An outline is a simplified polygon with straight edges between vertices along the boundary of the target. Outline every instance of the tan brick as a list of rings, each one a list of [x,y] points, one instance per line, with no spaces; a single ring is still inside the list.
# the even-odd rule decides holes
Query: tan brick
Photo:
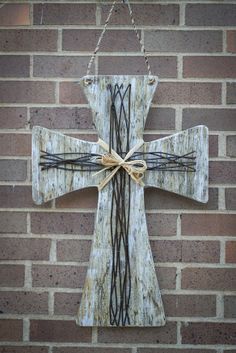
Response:
[[[236,289],[236,268],[186,268],[182,270],[182,288],[185,289],[210,290],[233,291]]]
[[[179,22],[179,6],[175,4],[145,4],[145,6],[138,4],[132,4],[132,8],[133,14],[135,18],[135,22],[139,25],[149,25],[147,26],[156,25],[177,25]],[[131,25],[131,22],[127,6],[128,5],[116,4],[115,15],[112,16],[110,20],[110,24],[117,25]],[[102,5],[101,9],[102,17],[102,23],[104,23],[107,17],[110,7],[109,5]]]
[[[14,51],[18,52],[41,51],[53,51],[57,50],[57,39],[58,35],[56,30],[48,30],[38,29],[40,30],[32,29],[0,29],[0,51],[5,52],[10,52]]]
[[[147,214],[147,222],[149,235],[159,235],[164,236],[162,235],[168,236],[175,235],[176,233],[177,219],[177,215],[171,214]]]
[[[96,16],[95,18],[96,10],[96,5],[94,4],[62,4],[54,3],[50,4],[45,3],[41,4],[35,4],[33,9],[34,13],[33,24],[44,25],[81,25],[96,24]]]
[[[176,285],[176,268],[174,267],[159,267],[159,265],[156,269],[159,285],[161,289],[175,289]]]
[[[165,30],[145,30],[144,33],[144,41],[146,49],[151,52],[176,52],[189,53],[214,52],[218,52],[222,51],[222,31],[185,31],[181,30],[177,31]]]
[[[80,303],[81,297],[81,293],[55,293],[54,296],[54,311],[56,315],[69,315],[76,316],[77,314]]]
[[[183,61],[183,71],[184,77],[189,77],[212,78],[236,78],[236,62],[234,57],[222,56],[214,56],[210,57],[202,56],[195,57],[191,56],[192,57],[185,57]]]
[[[7,55],[6,55],[2,55],[1,57],[0,55],[0,77],[29,77],[30,73],[30,57],[28,56]]]
[[[91,110],[86,108],[80,108],[74,107],[72,108],[58,107],[56,108],[30,108],[30,126],[32,127],[38,125],[48,128],[53,129],[93,129]]]
[[[23,324],[22,320],[15,320],[7,319],[4,319],[0,320],[0,341],[20,341],[22,340],[23,330]]]
[[[155,262],[196,262],[215,263],[219,262],[220,258],[220,243],[216,241],[190,241],[160,240],[151,241],[151,246],[154,259]]]
[[[0,98],[3,103],[54,103],[55,99],[55,85],[53,82],[19,81],[0,81]]]
[[[209,182],[213,184],[220,183],[224,184],[227,183],[235,183],[236,181],[236,162],[231,161],[211,161],[209,167]]]
[[[11,238],[0,238],[0,259],[3,260],[49,260],[50,244],[50,240],[46,239],[41,239]]]
[[[20,212],[5,212],[5,211],[0,213],[0,225],[1,223],[0,233],[23,233],[27,232],[26,219],[26,213]]]
[[[4,291],[0,293],[0,312],[3,314],[48,314],[48,294],[46,293],[19,292],[14,291]]]
[[[14,133],[9,134],[3,133],[5,134],[0,134],[0,155],[3,156],[30,156],[31,154],[31,136],[28,134],[12,134]]]
[[[217,83],[205,83],[179,82],[163,82],[159,88],[154,96],[153,103],[160,104],[209,104],[209,105],[221,103],[221,85]]]
[[[85,262],[89,261],[89,257],[91,248],[91,241],[89,240],[58,240],[57,245],[57,257],[58,261],[74,261]]]
[[[226,236],[236,236],[236,219],[235,215],[227,214],[183,214],[181,218],[182,220],[182,235],[193,235]]]
[[[236,111],[235,109],[222,109],[206,108],[208,109],[202,108],[187,108],[183,110],[183,130],[191,127],[197,125],[205,124],[212,131],[219,131],[217,130],[225,131],[229,131],[236,130],[236,121],[235,117]]]
[[[227,241],[225,247],[225,259],[226,263],[236,263],[236,241]]]
[[[27,123],[27,112],[26,108],[22,107],[0,107],[0,129],[16,129],[25,128]]]
[[[236,318],[236,296],[224,296],[224,317],[227,318]]]
[[[233,210],[235,210],[236,208],[236,189],[232,188],[227,188],[225,191],[225,197],[226,205],[226,209]]]
[[[227,156],[232,157],[236,157],[236,135],[231,135],[233,136],[227,136],[226,143],[227,144],[226,148]]]
[[[0,17],[0,22],[1,26],[17,26],[30,25],[30,4],[3,4],[5,5],[1,8]]]
[[[31,222],[32,232],[38,234],[48,234],[46,233],[53,234],[53,233],[60,234],[76,234],[89,235],[93,234],[94,224],[94,214],[88,213],[55,213],[42,212],[38,213],[31,213]]]
[[[227,104],[236,104],[236,83],[227,83],[227,96],[226,98]]]
[[[20,287],[24,285],[24,266],[22,265],[12,265],[6,264],[8,265],[0,265],[0,282],[2,287]]]
[[[34,71],[33,75],[36,77],[54,77],[73,78],[78,81],[86,72],[87,66],[89,61],[89,57],[61,56],[44,56],[40,55],[34,57]],[[94,72],[91,70],[91,74]]]
[[[186,9],[186,25],[199,26],[234,26],[236,23],[236,5],[232,4],[187,4]]]
[[[87,267],[73,266],[51,265],[33,265],[32,271],[33,287],[51,287],[74,288],[78,288],[78,287],[82,288],[84,284],[86,273]]]
[[[88,103],[86,99],[82,89],[78,83],[70,82],[61,82],[59,86],[60,102],[60,103],[67,104],[84,104]]]
[[[189,199],[160,189],[152,188],[146,188],[145,191],[145,206],[147,210],[152,209],[201,209],[199,210],[205,209],[214,210],[218,208],[218,189],[214,188],[209,188],[209,199],[208,203],[204,204]]]
[[[124,343],[122,342],[130,343],[165,343],[172,344],[176,343],[176,323],[172,322],[168,322],[164,327],[151,327],[133,328],[127,327],[125,330],[119,327],[114,330],[113,328],[98,328],[98,343]]]
[[[183,324],[181,328],[182,340],[183,344],[229,344],[234,345],[236,342],[236,325],[233,323],[220,323],[210,322],[194,323],[188,322],[190,323]]]
[[[163,295],[163,299],[165,311],[166,316],[175,317],[211,317],[216,315],[216,297],[212,295]]]
[[[118,75],[147,75],[147,68],[143,57],[131,56],[109,56],[100,56],[98,62],[98,69],[100,74],[107,75],[117,74]],[[152,68],[152,73],[160,77],[171,78],[177,77],[177,62],[175,57],[155,57],[153,56],[148,59]]]
[[[66,321],[66,325],[64,320],[30,320],[30,340],[33,342],[37,341],[39,342],[43,341],[50,342],[91,342],[91,328],[81,327],[77,326],[75,321]]]
[[[56,200],[56,207],[59,208],[90,208],[94,209],[97,208],[98,196],[98,192],[97,188],[93,187],[95,188],[88,188],[76,191],[72,193],[70,193],[62,197],[61,197]]]
[[[23,160],[11,160],[3,159],[5,160],[0,160],[0,180],[3,181],[22,181],[26,180],[27,176],[27,162]]]
[[[12,346],[6,345],[8,346],[0,346],[0,353],[48,353],[48,349],[47,347],[37,346]]]

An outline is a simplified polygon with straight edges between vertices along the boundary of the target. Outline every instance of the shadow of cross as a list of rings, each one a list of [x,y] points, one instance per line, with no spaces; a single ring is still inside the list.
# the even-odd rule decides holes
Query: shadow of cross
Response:
[[[158,81],[158,77],[138,76],[86,76],[80,81],[93,112],[93,120],[101,140],[105,142],[124,159],[127,153],[138,144],[139,148],[130,156],[129,161],[144,160],[147,168],[140,183],[133,180],[122,166],[102,189],[101,182],[114,170],[115,166],[105,169],[100,160],[107,152],[101,144],[84,141],[39,127],[33,127],[32,161],[33,171],[33,198],[37,205],[78,189],[97,185],[99,189],[98,206],[91,255],[78,316],[78,324],[84,326],[161,326],[165,324],[165,316],[148,237],[144,203],[144,185],[164,189],[204,203],[208,201],[208,129],[204,126],[198,126],[168,137],[142,144],[144,125]]]

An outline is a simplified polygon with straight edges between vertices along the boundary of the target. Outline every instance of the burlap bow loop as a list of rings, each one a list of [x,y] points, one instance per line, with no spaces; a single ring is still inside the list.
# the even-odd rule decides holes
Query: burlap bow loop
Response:
[[[108,144],[99,138],[98,143],[107,153],[97,158],[97,161],[105,167],[94,175],[96,175],[102,172],[111,168],[115,167],[111,172],[111,173],[107,175],[99,185],[99,190],[103,189],[104,186],[108,183],[121,167],[126,171],[135,182],[142,186],[144,186],[142,179],[147,168],[146,162],[143,160],[133,160],[127,161],[133,154],[135,152],[143,145],[144,141],[140,140],[126,155],[124,159],[117,154],[112,148],[109,154],[109,148]]]

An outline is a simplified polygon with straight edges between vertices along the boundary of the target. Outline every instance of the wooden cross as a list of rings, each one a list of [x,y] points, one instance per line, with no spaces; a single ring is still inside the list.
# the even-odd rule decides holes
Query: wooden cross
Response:
[[[99,187],[98,205],[91,255],[78,316],[78,324],[84,326],[161,326],[165,324],[165,316],[148,237],[144,204],[144,187],[156,187],[205,203],[208,199],[208,129],[204,126],[198,126],[170,136],[142,144],[144,125],[158,81],[158,77],[140,76],[86,76],[80,81],[93,112],[93,121],[98,132],[99,138],[109,145],[109,152],[98,143],[79,140],[41,127],[33,127],[32,167],[33,171],[33,198],[36,203],[40,204],[75,190],[93,186]],[[146,160],[147,167],[143,179],[135,182],[122,166],[105,186],[101,189],[101,183],[116,167],[104,169],[104,165],[99,167],[98,158],[111,152],[111,146],[123,159],[134,146],[141,146],[128,160]],[[78,168],[76,156],[83,159]],[[99,172],[92,170],[98,168]],[[140,167],[138,162],[136,168]]]

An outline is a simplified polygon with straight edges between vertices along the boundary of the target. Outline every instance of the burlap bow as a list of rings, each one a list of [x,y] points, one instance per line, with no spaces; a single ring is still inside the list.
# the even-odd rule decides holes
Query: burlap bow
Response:
[[[133,154],[135,152],[143,145],[144,141],[140,140],[126,155],[123,160],[112,148],[109,154],[109,146],[106,142],[99,138],[98,143],[108,154],[100,155],[102,156],[97,158],[97,161],[105,167],[94,175],[96,175],[102,172],[111,168],[115,167],[111,172],[111,173],[106,176],[99,185],[99,190],[102,190],[104,186],[108,183],[121,167],[126,171],[135,182],[142,186],[144,186],[142,179],[147,168],[146,162],[143,160],[135,160],[127,161]]]

